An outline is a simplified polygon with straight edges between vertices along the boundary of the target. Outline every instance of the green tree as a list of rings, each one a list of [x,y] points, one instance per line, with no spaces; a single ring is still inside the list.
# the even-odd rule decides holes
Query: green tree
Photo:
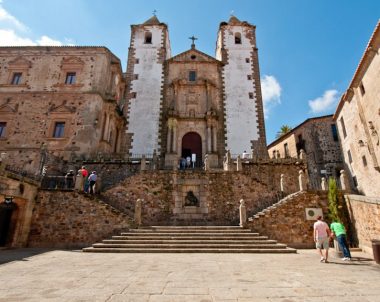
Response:
[[[340,212],[340,208],[338,196],[338,191],[336,181],[334,178],[330,177],[328,181],[328,208],[329,212],[328,216],[331,221],[337,221],[341,222]]]
[[[276,138],[280,138],[282,136],[290,132],[291,130],[292,132],[292,127],[291,127],[288,125],[282,125],[280,129],[281,130],[277,132]]]

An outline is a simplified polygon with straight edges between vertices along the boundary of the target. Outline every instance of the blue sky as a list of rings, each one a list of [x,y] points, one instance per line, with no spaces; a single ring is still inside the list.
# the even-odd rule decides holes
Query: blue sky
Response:
[[[168,24],[172,52],[173,56],[190,48],[191,41],[187,38],[194,34],[198,39],[196,43],[198,49],[214,57],[217,30],[220,22],[229,20],[231,12],[241,20],[256,25],[257,45],[259,49],[260,70],[264,97],[266,121],[267,143],[272,142],[281,125],[285,124],[294,127],[308,118],[333,113],[338,100],[347,88],[372,33],[380,17],[380,1],[376,0],[251,0],[194,0],[190,1],[170,0],[107,0],[0,0],[0,45],[97,45],[106,46],[120,58],[125,68],[130,40],[130,25],[142,23],[152,16],[153,10],[157,10],[159,20]]]

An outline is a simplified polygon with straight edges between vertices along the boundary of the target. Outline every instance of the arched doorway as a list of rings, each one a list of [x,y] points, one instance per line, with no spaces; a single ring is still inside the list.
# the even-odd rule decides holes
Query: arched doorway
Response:
[[[9,237],[11,229],[12,217],[13,211],[17,209],[16,203],[12,202],[8,203],[4,202],[1,203],[0,204],[0,246],[5,246],[9,240]]]
[[[196,159],[195,166],[199,168],[202,164],[202,141],[201,137],[198,133],[194,132],[190,132],[186,134],[185,134],[182,139],[182,150],[181,157],[186,159],[188,157],[192,158],[192,154],[196,154]]]

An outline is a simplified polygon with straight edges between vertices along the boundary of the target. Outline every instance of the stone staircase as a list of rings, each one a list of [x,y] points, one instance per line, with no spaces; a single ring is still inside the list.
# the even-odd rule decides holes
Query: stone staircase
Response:
[[[306,193],[305,191],[299,191],[288,195],[279,201],[266,208],[261,211],[258,212],[251,217],[248,218],[248,222],[249,221],[259,220],[265,218],[265,216],[288,203],[292,202],[294,200],[299,196]]]
[[[129,231],[105,240],[100,243],[95,243],[92,247],[84,248],[83,252],[124,253],[296,253],[296,249],[288,248],[286,245],[278,243],[274,240],[269,240],[267,236],[262,236],[249,230],[234,226],[154,226],[150,227],[135,229],[130,229]]]

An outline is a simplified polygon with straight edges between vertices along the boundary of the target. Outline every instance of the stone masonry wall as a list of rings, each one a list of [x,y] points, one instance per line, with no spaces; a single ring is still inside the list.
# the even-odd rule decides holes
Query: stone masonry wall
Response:
[[[131,176],[136,174],[140,169],[140,163],[124,162],[80,162],[69,165],[67,170],[72,169],[77,172],[83,164],[90,174],[92,171],[96,171],[98,176],[97,186],[99,191],[105,190],[123,181],[127,178]],[[68,171],[62,171],[62,173],[66,173]]]
[[[276,209],[270,211],[263,216],[257,219],[253,219],[247,223],[249,227],[263,235],[267,235],[271,239],[278,240],[279,242],[287,244],[292,247],[299,248],[310,248],[314,247],[313,232],[313,225],[316,220],[306,220],[305,208],[322,208],[325,218],[327,215],[327,207],[328,203],[327,198],[327,192],[321,191],[316,192],[303,192],[292,199],[288,202],[278,206]]]
[[[0,144],[0,153],[5,154],[5,160],[7,164],[22,168],[31,173],[39,174],[43,164],[50,169],[53,165],[45,161],[44,153],[66,162],[71,158],[80,156],[91,157],[100,152],[111,154],[120,152],[120,142],[123,138],[124,134],[123,128],[124,120],[116,111],[117,105],[121,98],[124,87],[120,61],[107,49],[103,47],[0,47],[0,121],[4,124]],[[67,75],[75,73],[75,79],[74,83],[66,83]],[[20,83],[12,83],[12,78],[19,73],[21,77]]]
[[[316,190],[321,189],[321,178],[325,176],[326,180],[329,176],[336,178],[339,183],[340,170],[344,168],[339,141],[334,139],[332,127],[335,123],[332,119],[332,115],[326,116],[308,119],[296,127],[289,133],[272,142],[268,147],[268,153],[271,158],[278,157],[283,158],[287,157],[298,158],[300,150],[303,149],[306,153],[308,165],[309,183],[309,188]],[[285,154],[285,144],[287,147],[287,154]]]
[[[115,234],[120,230],[129,228],[130,222],[126,215],[121,213],[110,206],[96,199],[90,198],[80,194],[72,192],[58,192],[40,191],[37,197],[35,204],[28,243],[28,247],[52,247],[67,248],[88,246],[100,240]]]
[[[102,198],[108,203],[132,217],[136,200],[144,199],[142,210],[142,225],[167,224],[176,224],[174,212],[175,205],[174,194],[182,195],[183,187],[197,180],[201,180],[199,191],[205,193],[208,212],[204,217],[204,224],[235,225],[239,223],[239,202],[242,197],[245,201],[248,213],[252,214],[277,201],[280,195],[280,175],[284,173],[287,187],[286,194],[298,191],[298,170],[302,167],[298,164],[282,164],[274,165],[268,163],[263,165],[253,164],[245,164],[243,172],[207,171],[196,171],[192,172],[186,171],[171,171],[143,172],[128,178],[123,182],[103,193]]]
[[[377,197],[375,198],[357,195],[345,195],[345,198],[352,225],[354,227],[357,238],[359,243],[359,247],[363,249],[366,253],[372,254],[371,239],[380,239],[380,198]]]
[[[122,211],[132,218],[134,214],[135,201],[140,198],[144,200],[142,207],[142,225],[153,225],[163,223],[170,220],[171,214],[172,216],[174,204],[172,201],[172,171],[150,172],[145,171],[126,179],[126,180],[102,194],[102,198],[109,204]]]

